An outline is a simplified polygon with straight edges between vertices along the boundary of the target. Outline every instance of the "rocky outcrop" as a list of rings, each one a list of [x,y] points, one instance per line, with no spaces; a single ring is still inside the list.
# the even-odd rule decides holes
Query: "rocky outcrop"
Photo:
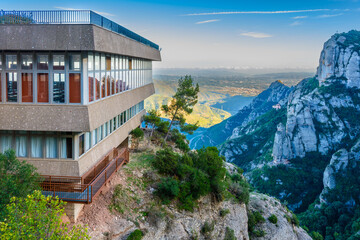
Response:
[[[336,34],[329,39],[325,44],[320,56],[319,65],[317,72],[317,77],[319,81],[321,86],[331,84],[333,81],[340,80],[348,87],[360,87],[360,64],[359,49],[360,43],[357,41],[353,41],[353,38],[357,36],[359,33],[355,31],[351,31],[346,34]]]
[[[257,230],[261,230],[265,232],[265,236],[256,238],[252,237],[252,239],[270,240],[274,239],[301,240],[311,240],[312,238],[301,228],[294,225],[290,223],[288,219],[292,217],[292,215],[278,200],[263,194],[259,194],[255,193],[251,195],[249,206],[250,211],[257,211],[264,214],[265,221],[257,226],[256,227]],[[277,223],[275,224],[269,221],[268,219],[271,215],[275,215],[277,219]]]

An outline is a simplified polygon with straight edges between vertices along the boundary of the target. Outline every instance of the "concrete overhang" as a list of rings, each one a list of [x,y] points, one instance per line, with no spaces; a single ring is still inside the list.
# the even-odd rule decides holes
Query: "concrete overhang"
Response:
[[[136,57],[156,61],[161,61],[160,51],[137,41],[98,26],[90,24],[0,24],[0,46],[1,50],[12,51],[95,51],[122,55]]]
[[[0,104],[0,130],[38,131],[78,132],[87,132],[95,129],[111,119],[155,93],[154,85],[153,83],[109,97],[96,102],[91,103],[87,105],[66,105],[44,104],[12,104],[6,103]]]

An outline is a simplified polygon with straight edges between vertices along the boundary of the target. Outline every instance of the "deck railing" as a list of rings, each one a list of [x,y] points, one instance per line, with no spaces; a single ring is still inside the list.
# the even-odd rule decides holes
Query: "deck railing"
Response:
[[[48,10],[40,11],[42,10],[30,11],[8,11],[0,10],[0,24],[93,24],[104,28],[149,46],[158,50],[160,49],[158,45],[128,29],[104,17],[93,11],[89,10]]]
[[[95,176],[90,180],[88,180],[91,175],[87,173],[88,178],[75,177],[55,176],[43,176],[44,182],[40,183],[43,190],[43,194],[47,196],[49,195],[54,197],[56,196],[60,199],[64,201],[79,203],[91,203],[94,198],[100,193],[100,189],[109,181],[112,176],[121,166],[129,161],[129,153],[127,148],[119,150],[115,148],[103,158],[103,160],[93,168],[90,171],[90,172],[95,170]],[[112,160],[107,162],[106,160],[104,161],[108,163],[102,168],[96,168],[103,165],[104,159],[108,158],[112,155]],[[90,181],[84,185],[83,181]]]

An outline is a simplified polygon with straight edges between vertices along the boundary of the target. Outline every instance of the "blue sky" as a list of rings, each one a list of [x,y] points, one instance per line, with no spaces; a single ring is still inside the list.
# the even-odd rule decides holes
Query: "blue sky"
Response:
[[[37,0],[29,1],[18,0],[2,2],[1,8],[5,10],[60,9],[89,9],[94,10],[128,28],[159,44],[162,49],[163,61],[154,66],[163,68],[176,67],[191,67],[195,68],[220,67],[255,68],[304,68],[315,69],[318,64],[318,60],[323,44],[332,34],[356,29],[360,30],[360,0],[329,0],[277,1],[256,0],[248,1],[209,1],[183,0],[127,1],[103,0],[71,1],[67,0],[59,1]]]

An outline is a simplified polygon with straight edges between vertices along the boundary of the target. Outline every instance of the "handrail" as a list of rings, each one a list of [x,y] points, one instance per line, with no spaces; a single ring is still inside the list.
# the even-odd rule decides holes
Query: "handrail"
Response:
[[[124,27],[104,17],[93,11],[89,10],[44,10],[22,11],[8,11],[0,10],[0,24],[93,24],[104,28],[139,42],[156,49],[159,50],[159,46],[147,39]]]
[[[113,175],[121,166],[129,161],[129,152],[127,148],[119,150],[115,148],[105,156],[109,157],[113,153],[112,160],[108,162],[94,178],[87,184],[83,184],[80,177],[50,176],[44,176],[49,178],[40,184],[42,188],[45,195],[57,196],[64,201],[73,202],[91,203],[94,198],[100,193],[100,189],[108,182]],[[49,181],[50,179],[55,181]]]

